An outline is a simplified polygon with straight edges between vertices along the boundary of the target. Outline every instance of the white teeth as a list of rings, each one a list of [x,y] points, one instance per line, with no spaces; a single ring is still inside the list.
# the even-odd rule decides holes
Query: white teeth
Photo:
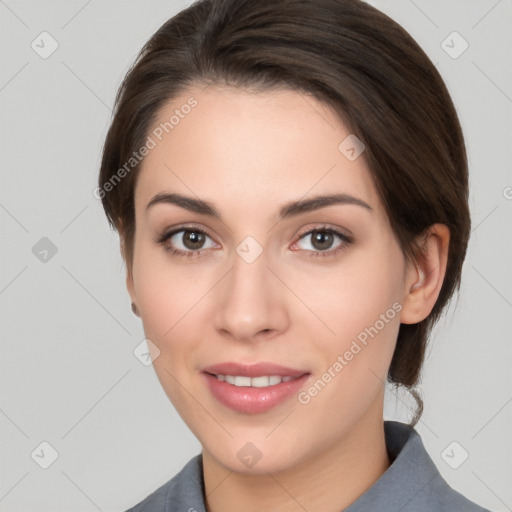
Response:
[[[251,384],[251,378],[246,376],[236,376],[235,379],[235,383],[234,381],[235,386],[250,386]]]
[[[220,374],[215,376],[221,381],[224,381],[230,384],[240,387],[265,387],[272,386],[278,384],[282,382],[288,382],[295,379],[295,377],[289,376],[261,376],[252,378],[247,376],[242,376],[222,375]]]
[[[272,382],[271,378],[270,378],[266,376],[259,376],[261,377],[257,377],[250,379],[250,385],[253,387],[266,387],[280,382],[280,380],[278,377],[278,382]]]

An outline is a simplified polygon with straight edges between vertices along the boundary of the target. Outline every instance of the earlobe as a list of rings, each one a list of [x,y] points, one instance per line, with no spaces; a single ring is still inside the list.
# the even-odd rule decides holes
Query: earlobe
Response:
[[[136,297],[133,279],[133,275],[130,268],[128,267],[128,263],[126,263],[127,267],[126,272],[126,283],[127,289],[131,299],[131,307],[132,311],[135,315],[140,317],[140,314],[136,304]]]
[[[442,224],[433,224],[422,237],[422,253],[414,263],[410,263],[406,272],[403,306],[401,313],[401,323],[414,324],[422,321],[430,314],[439,295],[445,276],[447,263],[450,234],[448,227]]]

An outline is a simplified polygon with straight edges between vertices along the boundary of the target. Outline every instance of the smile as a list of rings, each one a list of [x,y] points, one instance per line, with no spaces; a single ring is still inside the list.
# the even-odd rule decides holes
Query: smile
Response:
[[[256,377],[238,376],[218,374],[216,376],[219,381],[227,382],[229,384],[240,387],[255,387],[259,388],[273,386],[281,383],[282,382],[289,382],[296,379],[298,377],[273,375],[271,376],[262,376]]]

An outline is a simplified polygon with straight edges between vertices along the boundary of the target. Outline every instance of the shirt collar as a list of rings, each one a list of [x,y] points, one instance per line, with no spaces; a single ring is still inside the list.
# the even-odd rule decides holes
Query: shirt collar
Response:
[[[383,512],[396,512],[402,510],[419,510],[418,505],[425,503],[427,492],[434,485],[444,484],[440,474],[426,450],[419,435],[413,428],[406,424],[394,421],[384,421],[386,447],[392,464],[370,488],[345,510],[345,512],[358,512],[376,510]]]
[[[394,421],[384,421],[386,447],[392,464],[370,488],[345,510],[345,512],[362,512],[378,510],[382,512],[396,512],[400,510],[418,510],[428,503],[433,493],[444,492],[448,489],[454,492],[443,479],[424,447],[419,434],[409,425]],[[200,454],[191,459],[166,487],[165,511],[194,512],[206,512],[204,500],[204,486],[202,466],[202,455]]]

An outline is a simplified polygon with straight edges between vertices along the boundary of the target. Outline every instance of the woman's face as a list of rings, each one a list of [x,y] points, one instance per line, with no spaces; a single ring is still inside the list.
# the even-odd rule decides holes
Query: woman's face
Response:
[[[399,329],[401,305],[409,285],[409,272],[373,183],[360,146],[335,116],[323,103],[303,94],[286,90],[254,94],[235,88],[191,88],[162,110],[149,135],[153,141],[143,163],[135,191],[136,223],[132,277],[128,276],[128,289],[139,310],[147,338],[152,342],[153,364],[163,388],[185,422],[211,457],[232,471],[257,473],[289,468],[344,444],[360,429],[382,422],[383,389]],[[287,369],[258,367],[251,376],[251,366],[259,363],[278,365]],[[326,204],[314,198],[336,195],[339,201]],[[222,379],[218,374],[238,376],[234,384]],[[210,368],[232,362],[231,368]]]

